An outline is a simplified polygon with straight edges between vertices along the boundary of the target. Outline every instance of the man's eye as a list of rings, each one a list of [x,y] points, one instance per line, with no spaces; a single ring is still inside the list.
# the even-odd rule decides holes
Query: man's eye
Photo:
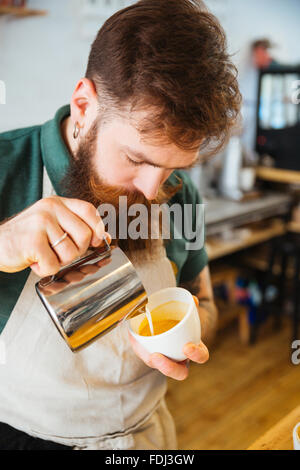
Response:
[[[128,155],[126,155],[126,158],[129,163],[134,166],[139,166],[143,164],[145,162],[138,162],[133,160],[128,157]]]

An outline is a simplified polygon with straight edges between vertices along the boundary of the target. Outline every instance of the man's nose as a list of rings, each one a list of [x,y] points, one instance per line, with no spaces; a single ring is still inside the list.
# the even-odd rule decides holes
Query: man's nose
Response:
[[[139,192],[143,193],[147,200],[154,200],[157,196],[159,188],[164,178],[164,174],[165,170],[160,168],[154,168],[150,170],[148,169],[141,173],[134,179],[133,183],[135,187]]]

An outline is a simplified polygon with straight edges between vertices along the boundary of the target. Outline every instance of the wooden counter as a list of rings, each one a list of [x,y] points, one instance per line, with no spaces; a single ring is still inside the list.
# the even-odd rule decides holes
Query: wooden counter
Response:
[[[247,450],[293,450],[293,430],[295,426],[300,420],[300,405],[290,413],[250,446]]]

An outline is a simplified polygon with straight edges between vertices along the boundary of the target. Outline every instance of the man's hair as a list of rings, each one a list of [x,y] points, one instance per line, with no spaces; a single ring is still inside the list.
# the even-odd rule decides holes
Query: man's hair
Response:
[[[143,135],[166,140],[186,150],[199,149],[202,154],[210,155],[219,151],[228,140],[239,115],[241,99],[237,81],[237,71],[228,54],[225,34],[217,19],[208,11],[202,2],[195,0],[141,0],[136,3],[116,13],[107,20],[99,31],[91,47],[86,73],[86,77],[94,81],[99,101],[99,108],[105,112],[122,111],[146,110],[150,111],[138,129]]]
[[[274,45],[269,39],[265,38],[261,39],[259,39],[255,41],[251,44],[251,48],[254,49],[258,48],[259,47],[266,49],[270,49],[275,46]]]

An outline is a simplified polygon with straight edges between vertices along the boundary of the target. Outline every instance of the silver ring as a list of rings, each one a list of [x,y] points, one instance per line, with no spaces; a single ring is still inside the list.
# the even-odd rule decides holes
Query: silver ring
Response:
[[[63,236],[61,237],[52,244],[51,245],[52,249],[53,248],[63,241],[68,235],[67,232],[64,232]]]

